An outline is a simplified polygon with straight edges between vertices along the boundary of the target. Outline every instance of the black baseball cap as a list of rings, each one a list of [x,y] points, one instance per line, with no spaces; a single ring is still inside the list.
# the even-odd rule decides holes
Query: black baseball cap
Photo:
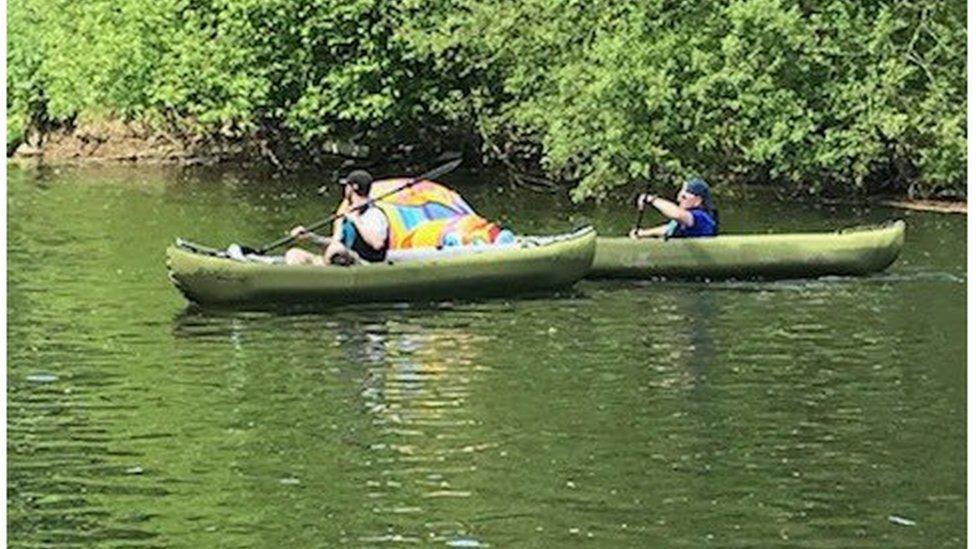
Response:
[[[339,179],[339,184],[344,185],[351,185],[360,195],[368,195],[373,179],[370,173],[365,170],[358,169],[352,171],[345,177]]]

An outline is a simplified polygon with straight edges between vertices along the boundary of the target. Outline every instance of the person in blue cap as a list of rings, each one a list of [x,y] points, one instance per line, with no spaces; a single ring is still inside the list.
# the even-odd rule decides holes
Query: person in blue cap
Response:
[[[637,209],[642,210],[649,204],[671,220],[667,223],[647,229],[635,228],[630,233],[631,238],[664,237],[662,238],[702,237],[715,236],[718,232],[718,212],[711,199],[708,185],[702,179],[694,178],[685,183],[676,198],[676,203],[652,194],[642,193],[637,200]]]

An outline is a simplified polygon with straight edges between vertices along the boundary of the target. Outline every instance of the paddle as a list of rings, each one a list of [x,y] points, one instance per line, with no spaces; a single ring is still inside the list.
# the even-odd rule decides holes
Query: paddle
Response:
[[[636,222],[634,226],[634,232],[639,231],[646,206],[642,208],[638,207],[638,213]],[[638,195],[645,194],[650,193],[650,181],[648,181],[645,186],[645,192]]]
[[[422,181],[427,180],[434,179],[452,171],[458,167],[462,162],[462,157],[442,165],[412,179],[406,183],[377,197],[371,198],[367,201],[367,206],[410,187]],[[244,253],[254,253],[262,255],[269,251],[294,241],[297,237],[290,235],[272,242],[252,251],[248,250]],[[306,228],[307,233],[315,230],[331,223],[337,219],[346,215],[346,210],[332,215],[325,219],[310,225]]]

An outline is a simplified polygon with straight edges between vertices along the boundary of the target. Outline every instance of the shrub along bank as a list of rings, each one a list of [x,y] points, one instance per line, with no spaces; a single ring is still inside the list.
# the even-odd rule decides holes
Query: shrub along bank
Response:
[[[132,121],[189,140],[253,141],[271,157],[314,162],[333,141],[369,147],[376,156],[411,147],[427,150],[463,147],[483,153],[485,158],[539,168],[572,186],[576,198],[600,195],[647,177],[666,187],[694,172],[719,183],[730,180],[771,183],[793,192],[964,194],[966,155],[965,3],[739,0],[728,2],[629,0],[598,2],[543,0],[484,2],[476,0],[305,0],[12,0],[8,4],[8,153],[28,134],[108,120]]]

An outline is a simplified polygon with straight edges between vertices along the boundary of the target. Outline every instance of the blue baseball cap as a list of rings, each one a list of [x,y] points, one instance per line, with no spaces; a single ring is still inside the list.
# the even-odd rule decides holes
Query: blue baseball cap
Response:
[[[709,209],[714,209],[714,206],[711,200],[709,186],[705,181],[699,178],[693,178],[685,182],[684,186],[684,190],[689,193],[700,197],[704,206]]]

